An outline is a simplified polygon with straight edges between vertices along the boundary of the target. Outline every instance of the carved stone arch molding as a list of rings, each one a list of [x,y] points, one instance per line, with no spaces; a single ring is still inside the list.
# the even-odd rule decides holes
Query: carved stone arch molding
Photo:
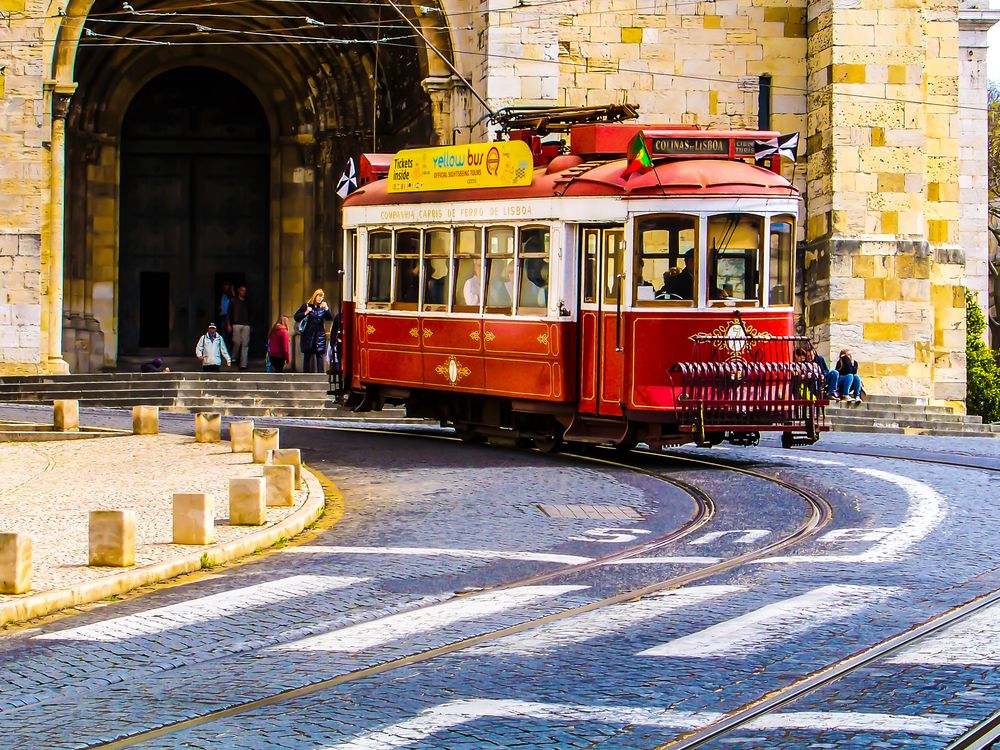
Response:
[[[339,205],[333,193],[346,156],[372,150],[385,151],[438,141],[451,129],[424,80],[442,78],[448,69],[415,33],[404,33],[406,42],[380,46],[376,73],[374,40],[389,35],[378,27],[375,9],[358,5],[283,5],[279,14],[315,17],[331,40],[353,34],[354,44],[252,44],[267,34],[284,33],[279,19],[272,5],[256,0],[225,6],[231,18],[211,21],[239,44],[207,46],[176,44],[102,44],[83,34],[85,28],[146,41],[176,41],[177,28],[156,19],[179,20],[177,16],[136,16],[134,25],[108,25],[107,18],[123,19],[120,2],[71,0],[47,37],[55,40],[48,56],[52,81],[77,86],[67,123],[67,184],[64,354],[75,372],[116,364],[118,350],[121,130],[130,103],[151,81],[176,68],[201,67],[221,71],[245,85],[261,104],[270,129],[269,228],[269,289],[257,298],[267,297],[268,318],[294,311],[307,291],[318,285],[337,290],[340,248]],[[451,56],[452,46],[444,16],[407,5],[404,9],[438,49]],[[141,12],[155,11],[164,0],[131,2]],[[383,22],[393,21],[393,35],[400,35],[400,21],[383,16]],[[376,98],[384,103],[381,111],[374,110]]]

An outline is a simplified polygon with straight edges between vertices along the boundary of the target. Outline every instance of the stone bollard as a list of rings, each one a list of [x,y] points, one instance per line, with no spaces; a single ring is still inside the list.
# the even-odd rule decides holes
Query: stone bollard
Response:
[[[230,482],[229,525],[261,525],[266,523],[265,482],[264,478],[232,478]]]
[[[202,545],[212,544],[215,540],[214,509],[214,500],[211,496],[204,493],[174,493],[173,498],[173,544]]]
[[[32,564],[31,541],[26,535],[11,533],[0,533],[0,594],[20,594],[28,592],[31,587]]]
[[[133,435],[154,435],[158,434],[158,406],[134,406],[132,410],[133,430]]]
[[[268,463],[279,465],[290,465],[294,467],[295,485],[296,490],[302,489],[301,458],[300,449],[274,449],[268,453]]]
[[[221,415],[218,413],[195,413],[195,438],[197,443],[216,443],[221,441]]]
[[[70,399],[58,399],[53,401],[53,427],[55,431],[64,432],[79,431],[79,401]]]
[[[266,506],[288,507],[294,505],[294,484],[295,470],[292,465],[282,464],[272,464],[263,466],[263,477],[265,481]]]
[[[119,567],[127,567],[135,564],[135,513],[131,510],[100,510],[89,512],[89,565],[94,566]]]
[[[253,442],[254,422],[252,421],[245,421],[231,422],[229,426],[230,432],[230,439],[232,452],[237,453],[248,452],[252,452],[253,448]]]
[[[253,437],[253,444],[252,448],[253,456],[253,463],[266,463],[269,451],[274,450],[279,448],[279,430],[276,428],[255,428],[252,433]]]

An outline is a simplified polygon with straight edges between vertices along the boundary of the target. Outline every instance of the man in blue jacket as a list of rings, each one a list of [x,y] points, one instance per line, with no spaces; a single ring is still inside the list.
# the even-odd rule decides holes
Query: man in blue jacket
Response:
[[[196,347],[196,356],[202,364],[203,371],[219,372],[223,359],[227,366],[231,366],[231,359],[222,336],[218,333],[215,323],[210,323],[207,332],[201,336]]]

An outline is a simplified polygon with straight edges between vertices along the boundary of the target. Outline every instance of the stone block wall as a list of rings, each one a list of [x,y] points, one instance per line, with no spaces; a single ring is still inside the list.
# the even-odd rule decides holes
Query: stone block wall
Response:
[[[0,374],[36,374],[44,371],[43,363],[47,354],[45,334],[49,324],[47,311],[43,309],[43,298],[48,288],[46,251],[43,247],[43,234],[48,204],[48,160],[45,145],[50,132],[49,101],[43,86],[43,24],[44,6],[27,5],[24,0],[0,0],[0,65],[3,69],[0,87]]]

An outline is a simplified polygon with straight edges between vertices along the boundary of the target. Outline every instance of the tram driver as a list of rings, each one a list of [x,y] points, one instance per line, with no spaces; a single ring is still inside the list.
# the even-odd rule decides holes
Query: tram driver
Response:
[[[693,270],[695,263],[695,248],[689,248],[684,254],[684,268],[678,271],[676,268],[664,273],[664,284],[657,294],[657,298],[662,299],[694,300],[694,281]]]

